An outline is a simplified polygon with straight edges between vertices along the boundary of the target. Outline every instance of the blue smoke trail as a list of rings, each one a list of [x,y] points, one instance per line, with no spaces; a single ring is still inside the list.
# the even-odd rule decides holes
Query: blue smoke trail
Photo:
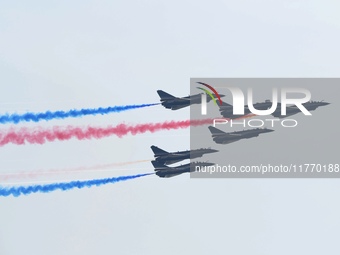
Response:
[[[85,109],[75,110],[77,109],[66,111],[57,111],[53,112],[49,111],[41,113],[32,113],[30,112],[22,114],[8,114],[0,115],[0,124],[11,123],[28,122],[32,121],[34,122],[38,122],[42,120],[46,120],[46,121],[54,119],[74,118],[89,115],[95,115],[100,114],[102,115],[112,113],[118,113],[124,111],[141,108],[157,105],[160,103],[156,103],[152,104],[129,105],[121,106],[116,106],[104,108],[100,107],[95,109]]]
[[[6,197],[12,195],[15,197],[22,195],[27,195],[33,193],[41,192],[44,193],[48,193],[57,190],[67,191],[76,188],[81,189],[85,187],[99,186],[107,184],[111,184],[122,181],[125,181],[153,174],[155,173],[147,173],[145,174],[141,174],[128,176],[112,177],[113,178],[98,179],[83,181],[76,181],[50,184],[42,185],[22,186],[6,188],[7,187],[0,187],[0,196],[4,196]]]

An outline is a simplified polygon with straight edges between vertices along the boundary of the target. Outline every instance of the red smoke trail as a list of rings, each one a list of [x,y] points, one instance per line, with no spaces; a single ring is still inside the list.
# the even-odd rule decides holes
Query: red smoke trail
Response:
[[[51,142],[57,140],[61,141],[68,140],[75,138],[79,140],[90,139],[98,139],[115,135],[119,137],[123,137],[129,133],[133,135],[149,132],[153,133],[157,131],[166,130],[187,128],[191,126],[196,126],[210,124],[212,123],[213,119],[206,119],[202,120],[169,121],[159,123],[152,123],[132,125],[122,124],[115,126],[109,126],[104,128],[98,127],[72,127],[74,126],[61,127],[57,126],[49,129],[45,129],[41,127],[37,128],[24,128],[16,129],[12,128],[6,132],[0,131],[0,147],[10,143],[21,145],[28,143],[31,144],[43,144],[47,142]]]
[[[18,129],[12,128],[6,132],[0,131],[0,147],[10,143],[21,145],[28,143],[31,144],[43,144],[47,142],[51,142],[57,140],[61,141],[68,140],[75,138],[79,140],[92,139],[98,139],[115,135],[121,138],[129,133],[133,135],[149,132],[153,133],[157,131],[187,128],[191,126],[196,126],[212,124],[214,119],[205,119],[201,120],[168,121],[159,123],[150,123],[133,125],[121,124],[114,126],[109,126],[104,128],[98,127],[76,127],[70,126],[64,127],[56,126],[49,129],[45,129],[41,127],[35,128],[22,128]],[[236,119],[239,119],[252,117],[255,115],[246,115]]]
[[[41,170],[37,170],[22,172],[10,173],[6,173],[0,174],[0,181],[6,181],[12,179],[20,180],[25,179],[29,179],[46,175],[65,174],[81,173],[85,171],[91,171],[95,170],[112,168],[119,166],[123,166],[152,161],[151,160],[153,159],[148,159],[150,160],[141,160],[126,162],[116,163],[102,164],[90,166],[83,166],[71,168],[57,169]]]

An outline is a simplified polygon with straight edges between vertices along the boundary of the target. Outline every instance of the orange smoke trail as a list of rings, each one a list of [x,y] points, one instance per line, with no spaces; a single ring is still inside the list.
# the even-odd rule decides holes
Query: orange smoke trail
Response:
[[[27,172],[11,173],[6,173],[0,174],[0,181],[5,181],[11,179],[25,179],[34,178],[40,176],[54,174],[71,173],[89,171],[99,169],[105,169],[114,167],[140,163],[151,161],[152,160],[140,160],[136,161],[117,163],[104,164],[92,166],[84,166],[73,168],[60,169],[40,170],[31,171]],[[116,134],[120,137],[130,132],[134,135],[138,133],[143,133],[147,131],[153,132],[165,129],[166,130],[182,128],[187,128],[191,126],[198,126],[212,124],[214,119],[210,117],[210,119],[197,120],[175,121],[167,122],[163,123],[149,124],[141,124],[134,126],[126,126],[125,124],[121,124],[117,126],[125,127],[117,134],[115,128],[108,128],[112,131],[115,130],[112,134]],[[99,138],[111,135],[110,132],[102,134],[103,130],[99,128],[95,131],[100,133],[93,136],[96,138]],[[0,131],[0,146],[4,144],[9,143],[11,139],[4,139],[1,135]],[[249,118],[257,115],[253,114],[250,114],[235,119],[239,119]],[[24,128],[22,130],[24,134],[30,129]],[[87,130],[92,132],[94,128],[88,127]],[[219,119],[224,119],[229,120],[231,119],[220,117],[216,117]],[[35,132],[32,132],[31,136],[36,136]],[[34,141],[27,140],[31,143],[37,143]],[[40,143],[45,143],[44,138]],[[18,144],[24,143],[25,139]],[[47,139],[54,140],[55,138],[49,138]],[[56,126],[53,130],[58,129]],[[85,139],[84,137],[79,139]],[[20,134],[20,131],[17,133]]]

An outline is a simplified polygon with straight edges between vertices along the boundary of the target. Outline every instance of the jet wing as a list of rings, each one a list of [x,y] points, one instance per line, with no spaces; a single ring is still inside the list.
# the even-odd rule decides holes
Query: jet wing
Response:
[[[165,165],[169,165],[183,161],[185,159],[174,159],[162,158],[158,158],[155,160]]]
[[[242,134],[238,133],[227,133],[220,130],[214,127],[210,126],[208,127],[212,135],[213,139],[216,143],[223,144],[231,143],[239,140],[242,139]]]
[[[177,99],[175,103],[174,103],[169,107],[173,110],[177,110],[183,108],[184,108],[190,105],[190,101],[181,99]],[[181,102],[180,103],[177,101],[181,100]]]
[[[285,118],[291,116],[300,112],[300,109],[294,106],[292,107],[287,107],[286,110],[286,115],[282,115],[281,110],[282,109],[278,109],[272,113],[272,116],[280,118]]]
[[[176,176],[181,174],[185,172],[184,171],[168,170],[159,170],[161,171],[157,171],[156,174],[158,176],[162,178],[168,178]]]
[[[213,141],[220,144],[228,144],[234,142],[235,142],[242,139],[242,137],[240,136],[216,136],[214,137],[213,135]]]

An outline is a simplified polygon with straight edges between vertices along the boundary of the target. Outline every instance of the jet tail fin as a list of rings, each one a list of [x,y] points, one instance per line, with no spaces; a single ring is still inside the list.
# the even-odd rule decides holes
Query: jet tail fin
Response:
[[[161,90],[157,90],[157,92],[161,99],[161,101],[163,101],[176,98],[176,97],[173,96]]]
[[[159,170],[163,169],[163,170],[168,168],[170,168],[166,166],[158,161],[153,160],[152,162],[151,160],[152,165],[154,166],[155,170]]]
[[[228,106],[232,107],[232,105],[227,103],[223,101],[222,102],[221,106]]]
[[[157,147],[153,145],[152,144],[151,148],[155,156],[155,157],[163,155],[167,155],[168,153],[168,152]]]
[[[212,126],[210,126],[208,127],[213,137],[214,136],[222,135],[227,134],[221,130],[216,128]]]

